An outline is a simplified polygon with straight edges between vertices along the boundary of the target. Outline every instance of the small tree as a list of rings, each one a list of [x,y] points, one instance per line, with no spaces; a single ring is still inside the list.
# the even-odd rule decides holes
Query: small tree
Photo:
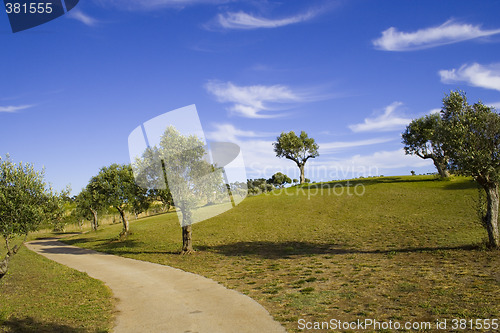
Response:
[[[92,230],[96,231],[99,225],[98,220],[98,215],[104,210],[105,206],[105,200],[103,196],[100,192],[96,182],[90,182],[85,189],[80,192],[75,199],[76,205],[74,213],[77,218],[81,219],[90,220]]]
[[[35,231],[50,212],[50,207],[49,202],[53,195],[46,185],[43,172],[36,171],[32,165],[25,163],[16,164],[11,161],[8,155],[5,159],[0,158],[0,234],[4,239],[6,247],[7,253],[4,258],[0,262],[0,279],[7,273],[10,259],[17,253],[19,249],[26,240],[29,232]],[[12,243],[17,235],[23,237],[20,243],[13,245]]]
[[[200,220],[200,216],[194,215],[201,206],[212,203],[211,201],[218,192],[224,191],[227,195],[228,191],[226,185],[223,185],[222,171],[206,161],[205,143],[195,135],[182,135],[174,126],[168,126],[162,136],[157,146],[146,148],[140,157],[134,161],[134,168],[137,182],[144,188],[154,189],[154,193],[162,195],[162,200],[169,202],[173,198],[175,206],[181,213],[179,217],[182,229],[182,255],[194,252],[192,244],[192,224]]]
[[[69,213],[71,210],[71,198],[68,196],[71,191],[70,186],[58,193],[54,193],[48,201],[48,218],[49,222],[53,227],[53,232],[60,232],[64,231],[66,225],[70,219]]]
[[[129,232],[129,223],[124,211],[130,203],[131,204],[137,192],[134,176],[130,165],[126,165],[112,164],[111,166],[101,168],[97,176],[92,178],[88,186],[93,191],[109,206],[113,207],[119,212],[121,220],[123,224],[123,229],[119,236],[125,237]]]
[[[277,138],[277,142],[273,143],[275,153],[277,157],[284,157],[295,162],[299,168],[300,172],[300,184],[305,183],[304,168],[305,164],[309,158],[314,158],[320,155],[318,152],[319,147],[313,138],[309,138],[306,132],[302,131],[299,137],[292,131],[287,133],[283,132]]]
[[[443,148],[442,127],[442,120],[439,114],[435,113],[414,120],[407,126],[405,131],[402,135],[405,153],[409,155],[415,155],[423,159],[431,159],[433,162],[440,176],[444,178],[449,177],[448,164],[448,158],[445,153]]]
[[[292,182],[290,178],[286,175],[280,172],[276,172],[267,182],[276,186],[284,186],[285,184],[289,184]]]
[[[494,248],[500,248],[500,242],[498,220],[500,172],[500,115],[491,108],[479,102],[472,105],[468,104],[465,93],[460,91],[452,91],[449,95],[445,96],[441,113],[443,117],[445,141],[444,149],[450,157],[451,165],[460,173],[467,176],[472,176],[475,180],[485,191],[487,202],[487,209],[482,221],[488,232],[490,246]]]

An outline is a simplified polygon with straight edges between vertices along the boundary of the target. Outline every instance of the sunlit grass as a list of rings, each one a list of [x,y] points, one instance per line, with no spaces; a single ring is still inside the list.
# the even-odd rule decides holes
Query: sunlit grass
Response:
[[[341,196],[339,183],[315,184],[309,189],[304,187],[289,189],[288,194],[276,192],[248,198],[234,209],[193,226],[195,255],[180,257],[181,231],[175,212],[138,220],[131,223],[132,235],[124,241],[117,240],[121,225],[107,226],[97,232],[87,233],[71,239],[68,243],[138,259],[169,265],[212,278],[257,300],[291,332],[297,331],[297,319],[319,321],[333,318],[345,321],[367,318],[382,320],[421,321],[448,318],[497,318],[500,314],[500,256],[498,252],[484,251],[482,245],[486,232],[479,223],[474,208],[477,192],[475,185],[467,179],[457,178],[450,181],[440,181],[431,176],[411,176],[362,179],[350,182],[352,190],[357,183],[364,184],[363,196],[349,195],[346,188]]]
[[[100,281],[91,278],[86,274],[56,263],[34,253],[23,247],[11,260],[9,272],[0,282],[0,332],[108,332],[112,326],[113,322],[114,301],[110,290]],[[0,246],[2,253],[4,249]]]

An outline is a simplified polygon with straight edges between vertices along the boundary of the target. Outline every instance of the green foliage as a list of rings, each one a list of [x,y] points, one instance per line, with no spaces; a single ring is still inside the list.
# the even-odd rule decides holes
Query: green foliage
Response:
[[[269,183],[267,179],[261,178],[257,178],[259,179],[248,179],[247,182],[248,194],[251,195],[257,195],[263,193],[269,192],[275,189],[274,185]]]
[[[458,172],[464,175],[474,177],[480,184],[491,183],[498,183],[500,171],[500,115],[491,108],[486,106],[481,101],[469,106],[465,93],[460,91],[453,91],[443,99],[443,105],[442,116],[446,125],[445,130],[446,139],[445,148],[450,156],[451,163]]]
[[[36,171],[32,165],[27,163],[13,163],[8,155],[3,160],[0,156],[0,234],[4,239],[7,253],[4,259],[0,261],[0,279],[7,273],[10,259],[18,250],[30,232],[37,230],[41,223],[51,217],[55,211],[55,207],[54,203],[59,201],[47,186],[44,180],[44,176],[43,172]],[[11,242],[15,236],[24,235],[24,240],[19,244],[12,246]]]
[[[301,173],[301,183],[304,183],[304,166],[308,159],[317,157],[319,155],[318,151],[319,147],[313,138],[309,138],[306,132],[302,131],[299,137],[293,131],[287,133],[283,131],[277,139],[277,142],[273,143],[275,153],[277,157],[284,157],[295,162],[299,168]]]
[[[121,209],[125,208],[126,205],[133,200],[136,193],[136,185],[131,166],[127,165],[112,164],[108,167],[103,167],[96,176],[92,178],[87,188],[93,190],[92,192],[96,194],[95,198],[97,202],[101,201],[110,206]]]
[[[51,207],[49,204],[53,196],[44,179],[44,173],[34,169],[33,165],[26,163],[13,163],[8,156],[5,158],[0,158],[0,235],[6,239],[10,239],[16,235],[25,235],[32,231],[37,230],[38,226],[46,219]]]
[[[274,174],[267,182],[276,186],[282,186],[286,184],[290,184],[292,181],[288,176],[280,172],[278,172]]]
[[[136,184],[131,165],[125,165],[113,164],[108,167],[104,167],[99,171],[98,175],[94,176],[88,184],[87,189],[91,195],[91,202],[95,200],[95,206],[111,206],[118,210],[123,224],[123,229],[120,235],[125,237],[129,231],[129,224],[124,211],[127,207],[131,207],[136,195],[140,192]]]
[[[432,159],[438,171],[442,177],[448,177],[447,169],[448,159],[444,150],[443,145],[445,139],[443,135],[443,122],[439,113],[434,113],[414,120],[408,125],[402,135],[402,142],[405,144],[404,149],[406,154],[419,156],[420,158],[427,159]]]
[[[54,193],[50,198],[48,202],[49,223],[53,226],[53,231],[58,232],[64,231],[65,226],[71,221],[71,216],[70,214],[72,205],[69,196],[71,189],[68,187],[59,193]]]
[[[486,198],[486,212],[482,220],[488,232],[490,246],[494,248],[500,248],[500,237],[498,221],[500,174],[500,115],[491,108],[486,106],[481,102],[470,105],[467,100],[465,93],[460,91],[453,91],[443,99],[442,118],[443,116],[445,143],[444,148],[449,156],[451,164],[458,173],[468,176],[472,176],[485,190]]]

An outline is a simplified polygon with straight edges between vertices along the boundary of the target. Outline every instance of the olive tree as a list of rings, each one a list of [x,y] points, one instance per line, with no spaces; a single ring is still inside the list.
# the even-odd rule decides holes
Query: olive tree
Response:
[[[292,181],[288,176],[280,172],[278,172],[274,174],[267,182],[276,186],[283,186],[286,184],[290,184]]]
[[[99,225],[98,220],[98,215],[104,210],[105,206],[105,200],[104,196],[100,192],[96,182],[90,182],[76,197],[75,201],[76,205],[74,213],[77,218],[85,219],[90,221],[92,230],[96,231]]]
[[[143,187],[153,189],[153,194],[159,194],[164,202],[169,202],[173,197],[173,202],[179,213],[179,217],[182,230],[182,255],[194,252],[192,241],[192,224],[201,219],[193,214],[201,212],[198,208],[211,204],[214,197],[217,193],[227,192],[226,185],[223,185],[222,171],[207,161],[207,153],[204,142],[195,135],[183,135],[174,126],[168,126],[156,146],[146,148],[139,157],[134,160],[133,167],[137,182]]]
[[[124,210],[132,203],[137,192],[137,188],[131,166],[127,165],[112,164],[108,167],[103,167],[96,176],[91,179],[87,187],[90,190],[95,193],[102,200],[104,205],[111,206],[115,208],[119,213],[123,225],[123,229],[119,236],[125,237],[129,232],[129,223]]]
[[[500,115],[493,109],[480,102],[470,105],[467,100],[465,93],[460,91],[454,91],[445,96],[441,113],[444,124],[444,133],[445,137],[444,148],[450,158],[450,162],[453,168],[463,175],[470,176],[483,188],[486,194],[486,212],[482,219],[488,233],[490,247],[500,248],[500,242],[498,220],[500,172]]]
[[[52,191],[48,188],[44,179],[44,172],[35,170],[31,164],[25,163],[13,163],[7,154],[6,158],[0,158],[0,234],[4,239],[7,252],[5,256],[0,262],[0,278],[4,276],[7,272],[10,259],[17,253],[19,249],[26,240],[29,233],[36,230],[52,211],[51,202],[53,195]],[[21,240],[15,245],[13,243],[17,237],[15,236],[21,236]]]
[[[436,113],[413,120],[402,134],[402,141],[404,144],[405,153],[409,155],[415,155],[423,159],[431,159],[433,162],[440,176],[444,178],[449,177],[448,164],[448,159],[443,148],[442,128],[443,124],[440,114]]]
[[[273,143],[275,153],[277,157],[284,157],[287,159],[294,161],[299,168],[300,172],[300,184],[305,183],[304,168],[305,164],[309,158],[314,158],[320,155],[318,152],[319,147],[313,138],[309,138],[306,132],[302,131],[299,137],[293,131],[287,133],[283,132],[277,138],[277,142]]]

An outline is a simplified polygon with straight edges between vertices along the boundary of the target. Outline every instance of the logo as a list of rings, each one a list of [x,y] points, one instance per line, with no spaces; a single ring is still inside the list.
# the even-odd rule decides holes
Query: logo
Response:
[[[10,23],[13,34],[14,33],[32,28],[39,25],[46,23],[63,15],[71,10],[78,4],[79,0],[16,0],[4,0],[5,7]]]
[[[181,226],[185,226],[202,221],[222,213],[236,206],[247,196],[246,171],[239,145],[229,142],[207,142],[201,124],[195,105],[190,105],[161,115],[147,121],[133,130],[128,139],[129,153],[136,183],[140,187],[156,192],[160,195],[160,191],[166,191],[171,193]]]

